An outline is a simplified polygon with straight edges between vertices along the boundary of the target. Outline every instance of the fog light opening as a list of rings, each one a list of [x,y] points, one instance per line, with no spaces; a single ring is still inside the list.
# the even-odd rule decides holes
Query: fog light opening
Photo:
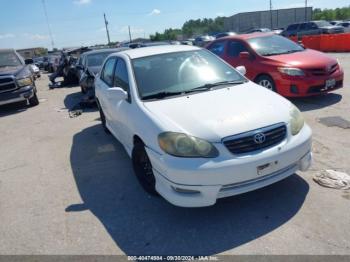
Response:
[[[295,85],[291,85],[290,88],[290,92],[294,94],[298,94],[299,92],[298,87]]]
[[[178,193],[185,194],[200,194],[200,191],[187,189],[177,187],[171,186],[174,191]]]

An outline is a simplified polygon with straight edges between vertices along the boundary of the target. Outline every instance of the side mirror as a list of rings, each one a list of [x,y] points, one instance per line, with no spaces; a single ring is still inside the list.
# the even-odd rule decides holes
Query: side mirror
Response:
[[[33,64],[34,63],[33,59],[25,59],[25,63],[26,65]]]
[[[128,93],[126,91],[119,87],[112,87],[114,88],[109,88],[108,91],[109,98],[114,101],[126,100],[128,97]]]
[[[245,75],[246,74],[246,70],[245,66],[240,66],[236,67],[236,69],[240,74]]]
[[[239,58],[242,59],[250,59],[251,57],[250,53],[248,52],[240,52],[239,54]]]

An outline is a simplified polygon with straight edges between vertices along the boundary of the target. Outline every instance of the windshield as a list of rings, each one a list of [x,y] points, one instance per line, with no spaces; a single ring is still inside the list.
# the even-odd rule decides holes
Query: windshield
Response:
[[[20,60],[16,54],[12,52],[1,52],[0,55],[0,67],[13,66],[18,66],[22,65],[21,61]]]
[[[113,52],[103,52],[105,53],[100,53],[92,54],[87,56],[87,66],[91,67],[98,66],[102,66],[102,65],[104,61],[107,57],[107,56],[111,54]]]
[[[269,36],[253,38],[247,40],[252,48],[259,54],[263,56],[275,55],[292,53],[297,52],[303,51],[305,49],[304,48],[290,40],[284,37],[276,35],[273,35]]]
[[[331,26],[333,25],[326,21],[315,21],[314,23],[319,27],[324,27]]]
[[[197,51],[190,51],[171,53],[134,59],[133,64],[136,81],[141,99],[153,98],[157,94],[179,94],[194,91],[201,91],[209,90],[215,86],[224,85],[229,82],[241,83],[247,80],[233,68],[208,51],[204,50]]]

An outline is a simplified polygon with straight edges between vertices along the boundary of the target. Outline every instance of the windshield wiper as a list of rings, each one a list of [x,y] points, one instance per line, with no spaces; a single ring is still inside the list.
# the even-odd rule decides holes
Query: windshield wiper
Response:
[[[272,56],[276,55],[289,54],[297,52],[300,52],[304,50],[290,50],[288,51],[277,53],[264,53],[261,55],[266,56]]]
[[[158,93],[157,93],[149,95],[142,97],[143,100],[157,99],[161,99],[172,96],[180,95],[184,93],[185,92],[160,92]]]
[[[228,85],[236,85],[245,83],[247,81],[240,80],[238,81],[224,81],[213,83],[209,83],[192,89],[184,92],[185,93],[190,93],[204,91],[210,90],[215,87],[219,86]]]

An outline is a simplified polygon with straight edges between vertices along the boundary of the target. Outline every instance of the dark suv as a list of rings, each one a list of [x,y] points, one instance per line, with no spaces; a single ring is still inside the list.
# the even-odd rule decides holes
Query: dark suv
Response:
[[[313,35],[326,34],[331,34],[344,33],[344,27],[340,26],[335,26],[326,21],[321,20],[319,21],[315,21],[300,23],[292,24],[288,26],[286,30],[285,30],[281,33],[282,35],[287,37],[294,36]]]
[[[22,57],[13,49],[0,49],[0,105],[8,104],[22,101],[26,101],[32,106],[38,105],[39,101],[37,96],[37,92],[33,76],[30,69],[28,64],[34,63],[32,59],[28,59],[24,61]]]

